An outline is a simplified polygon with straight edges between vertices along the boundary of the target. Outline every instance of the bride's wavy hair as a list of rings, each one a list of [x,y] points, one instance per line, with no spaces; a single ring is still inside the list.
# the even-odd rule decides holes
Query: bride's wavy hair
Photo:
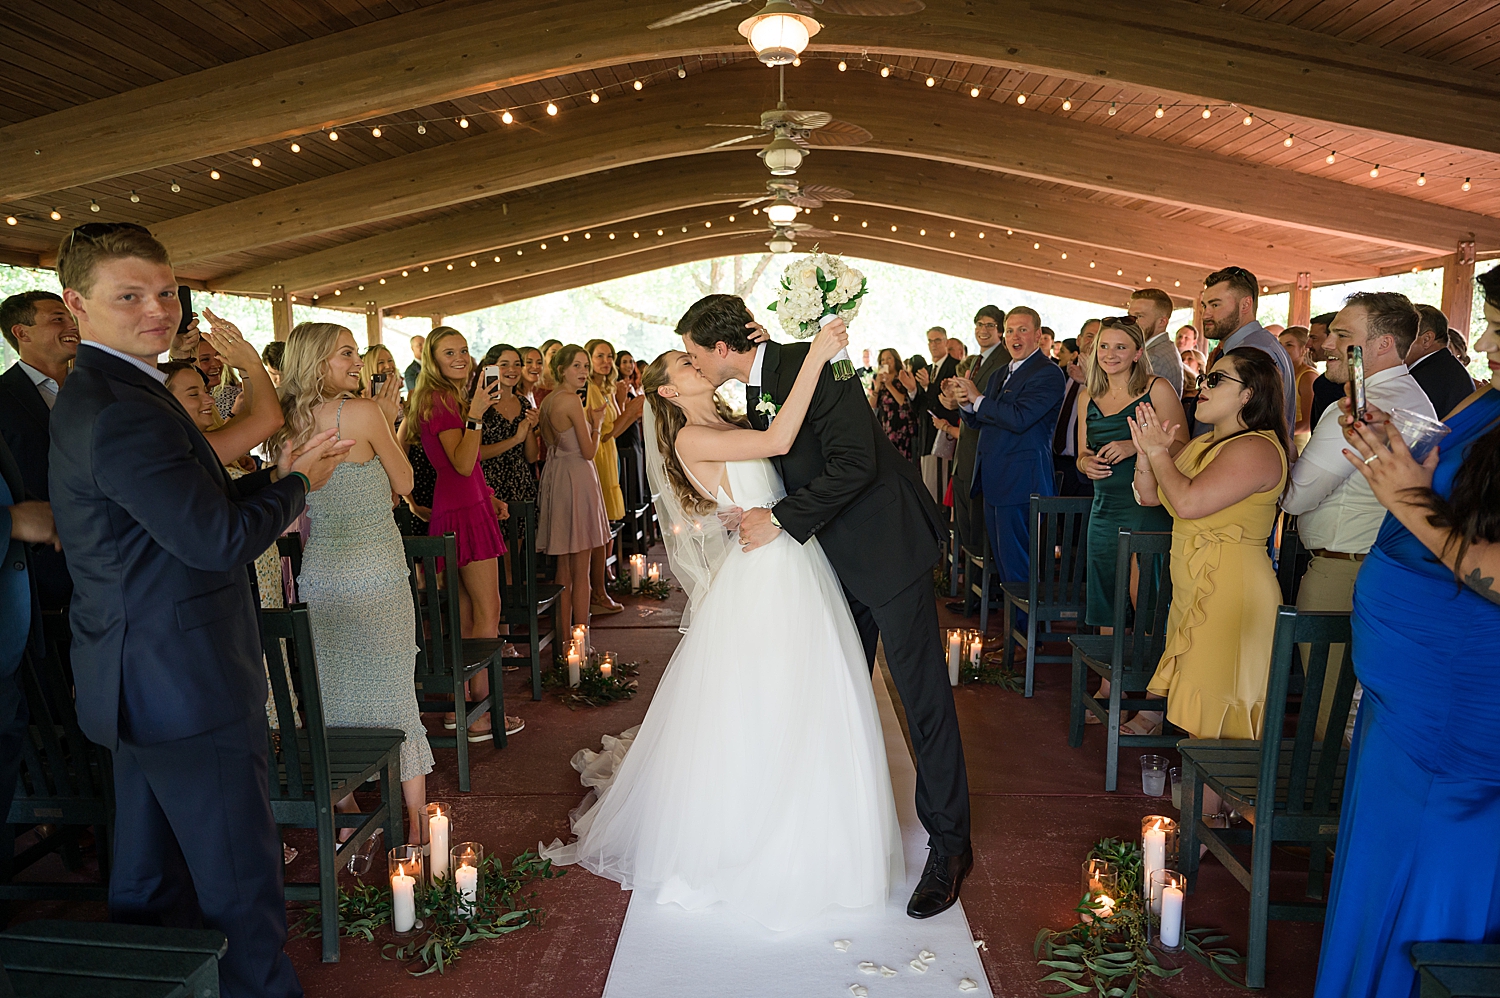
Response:
[[[699,515],[708,515],[716,510],[718,503],[703,496],[688,477],[675,446],[677,435],[687,422],[685,411],[670,399],[659,395],[659,389],[671,384],[669,372],[672,357],[683,352],[670,350],[658,356],[641,372],[641,385],[650,405],[656,438],[668,481],[683,508]],[[720,418],[734,425],[749,429],[748,419],[732,412],[720,396],[715,395],[714,404]]]
[[[284,416],[284,424],[266,441],[266,453],[278,456],[283,445],[289,440],[295,449],[311,437],[315,424],[312,410],[325,400],[325,381],[328,371],[328,361],[334,352],[339,336],[350,331],[346,326],[326,322],[303,322],[291,329],[286,342],[282,367],[282,378],[277,392]]]

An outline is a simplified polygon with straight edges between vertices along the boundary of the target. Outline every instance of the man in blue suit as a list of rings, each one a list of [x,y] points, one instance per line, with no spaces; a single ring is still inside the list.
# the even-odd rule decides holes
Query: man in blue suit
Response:
[[[50,495],[75,587],[70,614],[78,720],[86,736],[113,751],[117,813],[109,908],[115,921],[181,927],[206,926],[226,933],[229,948],[218,969],[225,998],[301,996],[302,990],[283,948],[286,935],[282,850],[269,805],[264,665],[248,565],[298,516],[308,492],[322,485],[347,450],[329,430],[266,470],[232,481],[155,366],[180,323],[177,282],[165,248],[142,227],[126,223],[93,223],[77,227],[59,246],[58,273],[81,336],[77,359],[51,413]]]
[[[1041,323],[1038,312],[1021,305],[1005,314],[1004,345],[1012,360],[993,374],[982,390],[968,379],[953,378],[951,394],[960,402],[965,422],[980,431],[971,494],[983,496],[986,529],[1000,579],[1007,584],[1023,584],[1029,579],[1029,504],[1031,495],[1056,495],[1052,449],[1054,431],[1066,391],[1067,375],[1039,347]]]

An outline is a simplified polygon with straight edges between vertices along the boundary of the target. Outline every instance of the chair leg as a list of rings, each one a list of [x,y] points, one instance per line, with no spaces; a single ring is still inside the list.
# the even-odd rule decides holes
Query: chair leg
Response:
[[[339,962],[339,923],[337,874],[338,866],[337,850],[338,846],[333,814],[333,803],[331,799],[320,803],[316,826],[319,878],[320,925],[322,937],[322,962],[329,963]]]
[[[992,574],[987,563],[982,570],[981,581],[981,590],[979,604],[979,629],[982,635],[987,632]]]
[[[1324,900],[1325,892],[1325,879],[1328,851],[1326,842],[1318,841],[1309,842],[1309,870],[1306,897],[1316,900]]]
[[[1196,767],[1184,756],[1181,767],[1182,773],[1180,820],[1179,825],[1179,855],[1178,870],[1186,876],[1187,893],[1194,893],[1199,863],[1199,825],[1201,820],[1203,803],[1203,784],[1199,781]]]
[[[542,680],[540,644],[541,640],[541,630],[538,616],[533,606],[529,621],[529,631],[532,677],[532,701],[538,701],[542,700]]]
[[[507,746],[508,738],[505,729],[504,694],[503,685],[503,673],[498,652],[490,657],[487,667],[490,684],[490,712],[493,744],[501,750]]]
[[[399,748],[393,760],[388,760],[382,771],[381,787],[386,816],[384,827],[387,848],[405,844],[405,824],[403,813],[404,800],[400,784],[400,759]]]
[[[1106,771],[1105,790],[1113,793],[1117,789],[1120,740],[1121,709],[1118,687],[1113,685],[1110,696],[1110,705],[1107,719],[1105,719],[1107,744],[1106,753]]]
[[[1069,746],[1076,748],[1082,745],[1085,723],[1085,709],[1083,698],[1085,691],[1088,671],[1079,652],[1075,649],[1073,654],[1070,705],[1070,724],[1068,742]]]
[[[1033,606],[1032,611],[1028,613],[1024,696],[1028,698],[1033,697],[1034,687],[1034,675],[1037,651],[1037,623]]]
[[[456,719],[455,736],[455,744],[460,792],[470,792],[468,725],[467,692],[462,679],[458,678],[455,683],[454,694],[454,702]]]
[[[1002,622],[1003,630],[1002,661],[1007,668],[1012,664],[1015,645],[1015,637],[1013,612],[1016,605],[1006,596],[1002,596]]]
[[[1269,917],[1269,897],[1273,840],[1269,829],[1264,830],[1257,828],[1253,834],[1251,846],[1251,871],[1250,912],[1248,930],[1248,946],[1246,966],[1246,985],[1251,988],[1263,988],[1265,984],[1267,933]]]

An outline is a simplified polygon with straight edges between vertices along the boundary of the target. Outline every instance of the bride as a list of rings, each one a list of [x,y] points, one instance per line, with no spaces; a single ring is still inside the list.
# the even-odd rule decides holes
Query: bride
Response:
[[[774,930],[792,928],[833,905],[854,908],[883,904],[892,885],[904,883],[902,847],[879,720],[863,648],[839,582],[815,538],[803,546],[787,535],[746,553],[725,528],[741,509],[770,505],[785,494],[770,458],[786,453],[801,426],[823,367],[848,340],[841,321],[820,331],[785,404],[764,433],[750,429],[715,399],[715,388],[680,350],[661,354],[641,379],[650,405],[647,462],[674,574],[688,592],[690,620],[635,738],[605,739],[609,754],[593,757],[584,779],[600,791],[596,804],[575,819],[576,842],[544,851],[553,861],[578,864],[631,890],[653,890],[657,901],[696,910],[721,902]]]

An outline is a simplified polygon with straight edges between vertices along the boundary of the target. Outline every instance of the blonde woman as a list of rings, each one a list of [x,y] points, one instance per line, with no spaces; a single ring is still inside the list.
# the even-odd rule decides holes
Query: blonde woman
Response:
[[[621,401],[614,349],[608,341],[595,338],[583,345],[590,364],[587,404],[590,409],[603,408],[604,414],[594,458],[608,521],[623,520],[625,509],[616,436],[639,420],[645,399]],[[595,614],[611,614],[621,612],[623,606],[609,596],[606,587],[606,565],[612,540],[608,539],[591,553],[591,590],[593,602],[591,612]]]
[[[330,428],[355,444],[323,490],[308,496],[310,533],[297,586],[308,607],[326,719],[331,726],[395,728],[406,732],[399,768],[411,842],[425,841],[425,777],[434,765],[417,702],[413,681],[415,620],[402,541],[390,512],[392,496],[411,492],[413,471],[392,430],[399,408],[399,381],[392,377],[374,399],[358,398],[362,361],[350,330],[332,323],[300,323],[288,336],[279,395],[286,422],[270,442],[274,454],[287,439],[296,444]],[[377,849],[369,844],[350,864],[358,873]],[[357,810],[351,794],[336,805],[341,812]]]
[[[497,402],[496,386],[486,386],[469,397],[467,387],[474,364],[464,335],[454,327],[440,326],[426,336],[421,367],[401,431],[404,440],[418,440],[437,473],[427,531],[430,536],[457,535],[462,637],[493,638],[499,635],[500,612],[498,558],[507,552],[496,517],[508,515],[507,507],[495,498],[484,477],[480,459],[484,416]],[[466,737],[473,743],[492,737],[492,720],[488,713],[472,721]],[[487,673],[481,673],[469,682],[470,692],[479,700],[490,693]],[[518,733],[525,725],[516,717],[505,718],[507,734]],[[452,714],[443,722],[449,730],[457,727]]]
[[[376,344],[368,349],[363,355],[360,374],[360,394],[368,398],[370,394],[370,387],[373,375],[384,375],[387,380],[397,377],[398,368],[389,349],[382,344]]]
[[[555,620],[561,629],[590,622],[590,555],[610,539],[595,460],[604,409],[598,406],[585,412],[581,396],[585,395],[589,374],[588,356],[583,347],[571,343],[555,350],[548,369],[556,387],[540,406],[540,425],[549,453],[538,488],[537,550],[557,557],[556,582],[563,587]]]

